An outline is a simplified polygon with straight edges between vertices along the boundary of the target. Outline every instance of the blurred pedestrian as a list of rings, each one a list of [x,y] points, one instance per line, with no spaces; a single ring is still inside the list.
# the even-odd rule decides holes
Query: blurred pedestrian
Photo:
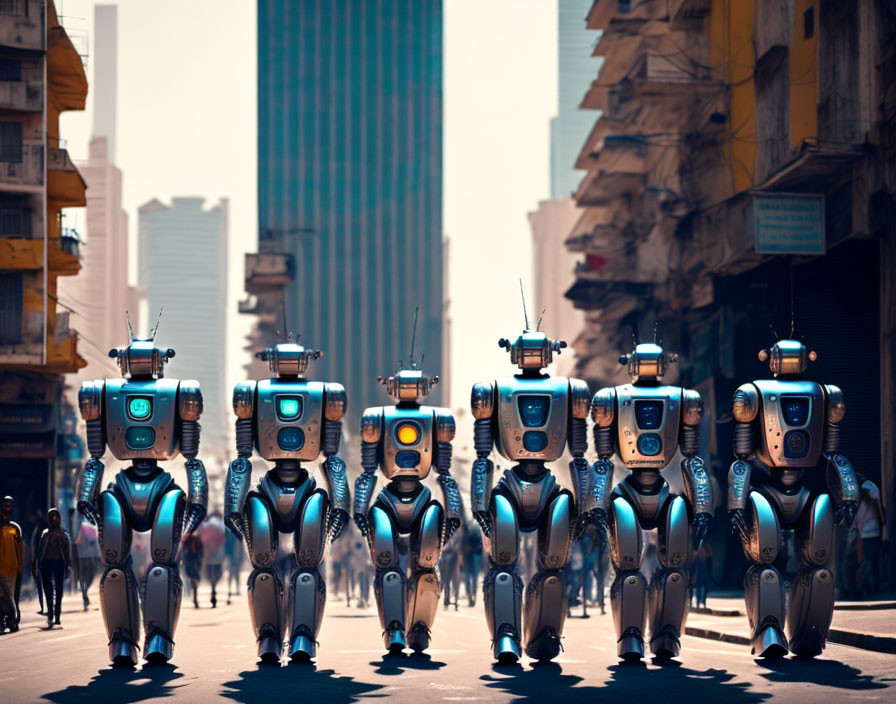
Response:
[[[203,561],[205,565],[206,575],[211,585],[211,600],[212,608],[216,608],[217,601],[216,594],[216,587],[221,578],[225,553],[225,544],[226,536],[224,523],[220,512],[214,511],[205,521],[200,529],[200,538],[203,548]]]
[[[77,555],[77,571],[82,597],[84,611],[88,611],[89,603],[88,592],[94,580],[99,562],[99,552],[97,531],[95,527],[85,520],[80,523],[74,543],[74,547]]]
[[[24,543],[21,527],[12,520],[15,504],[14,499],[10,496],[5,496],[0,502],[0,633],[6,631],[17,632],[20,619],[19,600],[24,562]]]
[[[227,587],[228,591],[227,604],[231,604],[231,597],[233,593],[240,596],[240,577],[245,554],[241,537],[228,530],[226,533],[225,544],[225,550],[228,570],[227,577]],[[235,593],[233,590],[231,585],[235,585]]]
[[[199,609],[198,596],[198,585],[201,578],[201,570],[203,558],[203,545],[201,539],[195,533],[191,533],[183,542],[183,548],[182,559],[185,573],[187,577],[193,599],[194,607]]]
[[[878,487],[871,481],[859,476],[861,490],[859,505],[855,521],[859,544],[858,595],[860,599],[873,599],[877,596],[879,587],[881,541],[886,521],[885,512]]]
[[[469,606],[475,606],[478,587],[479,577],[482,571],[483,561],[483,549],[481,531],[472,521],[465,521],[461,541],[461,546],[463,578]]]
[[[712,551],[708,542],[704,541],[701,545],[695,560],[694,569],[694,586],[693,597],[696,609],[706,609],[706,601],[708,589],[711,581],[712,565]]]
[[[442,578],[443,592],[443,605],[446,609],[453,603],[454,609],[457,610],[458,606],[460,579],[459,570],[460,554],[458,540],[451,540],[444,547],[441,554],[439,565]]]
[[[63,596],[63,584],[67,575],[71,570],[71,542],[69,534],[62,526],[62,516],[56,507],[49,509],[47,515],[49,526],[41,535],[37,553],[41,582],[44,590],[47,613],[47,627],[52,629],[54,625],[60,625],[61,607]]]
[[[37,592],[40,607],[37,613],[41,616],[46,614],[44,602],[44,592],[42,587],[37,555],[40,538],[43,532],[48,526],[45,515],[40,508],[36,508],[34,512],[34,527],[31,536],[30,546],[31,566],[31,573],[35,588]]]

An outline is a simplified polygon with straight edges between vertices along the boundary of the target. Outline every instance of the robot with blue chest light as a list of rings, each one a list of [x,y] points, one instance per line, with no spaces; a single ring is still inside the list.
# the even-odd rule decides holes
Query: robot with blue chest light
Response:
[[[619,357],[620,364],[626,364],[633,383],[599,390],[592,400],[594,441],[598,459],[593,466],[592,493],[588,511],[606,533],[616,574],[610,593],[616,631],[618,656],[626,660],[640,660],[644,655],[645,624],[649,613],[651,651],[661,659],[677,656],[689,606],[689,570],[694,553],[693,547],[706,537],[712,510],[712,493],[708,473],[698,453],[698,428],[704,407],[698,392],[662,383],[667,363],[678,359],[676,355],[667,355],[657,343],[640,343],[630,355]],[[640,571],[644,553],[644,530],[657,529],[659,567],[649,583]],[[685,496],[673,495],[661,474],[679,449],[684,457],[681,467]],[[611,456],[615,453],[631,473],[609,493],[613,471]]]
[[[471,402],[474,420],[474,443],[477,456],[472,468],[471,495],[473,513],[489,543],[490,568],[484,583],[485,611],[492,639],[493,655],[499,663],[510,664],[520,659],[524,645],[527,656],[540,660],[551,660],[559,654],[567,610],[567,600],[564,574],[577,510],[571,492],[561,489],[546,463],[558,461],[568,446],[574,460],[569,465],[577,498],[583,501],[589,490],[589,468],[584,456],[587,446],[587,422],[590,394],[585,382],[541,373],[567,343],[548,339],[544,332],[527,328],[513,343],[503,338],[498,343],[510,353],[511,361],[521,369],[517,375],[473,386]],[[520,533],[538,531],[537,570],[523,595],[523,583],[519,573]],[[493,464],[489,457],[493,447],[506,459],[515,463],[491,490]]]
[[[89,381],[82,384],[79,394],[79,407],[87,427],[87,445],[91,457],[86,463],[79,493],[78,510],[99,528],[99,554],[105,567],[100,583],[101,606],[109,640],[109,658],[118,665],[136,665],[139,656],[140,604],[142,600],[145,637],[143,652],[148,662],[165,662],[172,657],[182,592],[177,561],[181,541],[198,528],[206,513],[208,489],[205,467],[197,457],[200,434],[199,418],[203,407],[199,382],[164,378],[163,366],[176,352],[154,346],[154,333],[151,339],[132,339],[128,346],[110,350],[110,356],[116,359],[123,378]],[[142,599],[138,600],[138,584],[130,562],[131,532],[151,530],[151,561],[142,584]],[[107,446],[117,460],[130,460],[133,464],[119,472],[106,490],[101,491],[103,468],[101,459]],[[189,491],[185,494],[158,462],[175,460],[179,452],[185,457]]]
[[[738,387],[732,404],[735,423],[734,449],[736,458],[729,471],[728,508],[733,527],[739,533],[750,564],[744,580],[746,607],[751,629],[752,654],[762,657],[780,657],[791,651],[800,657],[814,657],[823,651],[834,608],[834,578],[828,564],[832,556],[835,523],[850,525],[856,514],[860,489],[850,461],[839,453],[840,423],[845,413],[844,393],[837,387],[798,378],[817,357],[798,341],[786,338],[758,354],[761,361],[768,361],[775,379],[754,381]],[[803,565],[791,585],[786,620],[788,636],[784,634],[784,598],[782,577],[774,564],[780,551],[782,530],[794,529]],[[825,459],[827,492],[809,489],[804,482],[804,474],[816,470],[821,459]]]
[[[233,404],[236,420],[237,459],[230,463],[225,488],[225,521],[230,529],[244,537],[253,569],[249,577],[249,608],[258,645],[258,654],[263,662],[279,662],[283,646],[283,581],[275,566],[281,532],[294,534],[295,567],[289,580],[289,657],[295,661],[307,661],[316,656],[316,640],[323,616],[326,592],[321,568],[327,536],[335,541],[348,521],[349,497],[344,461],[338,457],[342,423],[347,395],[342,384],[308,381],[304,375],[309,362],[322,356],[321,352],[294,343],[291,339],[259,354],[276,376],[268,380],[240,382],[234,389]],[[263,459],[275,464],[250,492],[253,447]],[[303,464],[315,461],[323,455],[321,469],[328,490],[319,487]]]
[[[355,483],[354,518],[362,534],[368,538],[372,562],[375,568],[375,593],[386,649],[399,654],[406,646],[419,653],[428,647],[439,600],[440,582],[436,571],[442,549],[462,522],[462,511],[459,490],[450,473],[455,422],[449,410],[419,404],[437,382],[439,377],[428,377],[414,364],[412,355],[409,369],[401,369],[393,376],[379,379],[396,405],[366,409],[361,420],[361,459],[363,471]],[[432,498],[430,490],[422,483],[434,467],[443,495],[443,504]],[[377,467],[391,483],[382,489],[370,508]],[[407,570],[400,564],[398,540],[405,535],[409,538],[409,553]]]

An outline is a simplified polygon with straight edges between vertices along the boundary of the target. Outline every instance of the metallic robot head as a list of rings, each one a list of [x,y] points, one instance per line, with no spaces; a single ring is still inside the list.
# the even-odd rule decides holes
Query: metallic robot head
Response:
[[[377,378],[380,384],[385,385],[387,394],[398,403],[418,403],[429,394],[434,386],[439,383],[439,376],[428,377],[412,362],[410,369],[401,369],[395,374],[385,378],[381,376]]]
[[[554,351],[559,355],[562,349],[567,348],[567,343],[562,340],[550,340],[545,333],[539,330],[534,331],[526,330],[512,344],[507,338],[501,338],[498,342],[499,346],[508,350],[511,357],[511,361],[522,369],[536,371],[551,365]]]
[[[292,335],[290,335],[290,342],[280,343],[257,354],[257,358],[268,362],[270,370],[279,378],[288,377],[302,377],[305,372],[310,361],[318,359],[325,354],[320,350],[307,350],[302,346],[291,341]]]
[[[133,337],[130,344],[123,347],[114,348],[109,351],[109,357],[115,359],[123,377],[128,378],[162,378],[164,374],[164,366],[167,361],[175,356],[175,350],[171,348],[162,348],[156,347],[153,338],[141,339]]]
[[[678,354],[666,354],[660,345],[655,343],[638,343],[632,353],[620,356],[618,361],[622,365],[628,367],[628,372],[633,382],[642,379],[650,380],[662,378],[665,374],[668,364],[678,362]]]
[[[806,370],[810,361],[814,362],[817,358],[817,352],[809,351],[800,341],[791,339],[783,339],[778,341],[769,349],[762,349],[758,354],[759,360],[763,362],[768,361],[770,369],[775,377],[782,376],[798,376]]]

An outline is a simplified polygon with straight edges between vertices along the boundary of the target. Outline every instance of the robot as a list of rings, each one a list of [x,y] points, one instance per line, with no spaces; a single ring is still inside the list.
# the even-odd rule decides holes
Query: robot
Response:
[[[363,469],[355,484],[354,519],[362,534],[367,537],[375,573],[375,595],[386,647],[390,653],[399,654],[407,647],[419,653],[428,648],[439,601],[440,583],[436,570],[442,549],[462,522],[462,509],[458,486],[450,474],[455,421],[449,410],[419,404],[438,382],[438,377],[428,377],[415,364],[411,355],[410,368],[399,370],[394,376],[378,379],[396,405],[366,409],[361,420],[361,461]],[[434,466],[443,495],[443,505],[431,497],[431,491],[422,483]],[[370,504],[378,466],[390,483],[380,491],[370,509]],[[408,566],[400,564],[399,541],[404,535],[409,537]]]
[[[109,657],[114,664],[128,666],[137,665],[140,609],[142,602],[145,639],[142,652],[149,663],[164,663],[172,657],[182,593],[178,564],[181,542],[199,526],[207,512],[208,486],[205,468],[197,457],[200,438],[199,419],[204,405],[198,381],[164,378],[164,364],[176,355],[174,349],[155,347],[155,329],[150,337],[142,340],[131,335],[130,345],[112,349],[108,356],[115,358],[123,377],[83,382],[79,392],[79,409],[86,423],[88,458],[79,492],[78,509],[87,520],[98,526],[100,556],[105,568],[100,581],[100,601],[109,640]],[[151,562],[140,585],[142,594],[138,603],[138,586],[130,555],[132,532],[151,530]],[[108,447],[115,458],[132,464],[118,473],[105,491],[100,490],[104,468],[101,458]],[[188,486],[187,495],[158,463],[175,459],[179,453],[185,457]]]
[[[728,508],[733,528],[739,533],[750,565],[744,579],[746,607],[750,625],[752,654],[765,658],[783,657],[789,650],[801,657],[817,657],[824,648],[834,606],[834,578],[828,565],[832,555],[835,523],[850,526],[856,514],[860,492],[856,476],[849,460],[839,453],[839,425],[845,413],[844,395],[838,387],[798,379],[817,356],[797,340],[783,339],[759,353],[759,360],[768,362],[775,379],[754,381],[738,387],[733,400],[735,460],[729,470]],[[784,595],[781,575],[774,565],[780,550],[782,530],[794,529],[803,565],[791,585],[786,622],[788,637],[784,635]],[[813,491],[804,484],[803,473],[814,471],[824,457],[828,492]]]
[[[513,343],[503,337],[498,344],[509,352],[512,362],[520,368],[519,374],[492,382],[475,384],[471,396],[476,455],[471,476],[471,504],[474,516],[489,542],[490,568],[484,582],[485,611],[492,638],[493,655],[499,664],[514,664],[521,656],[523,642],[527,656],[544,662],[558,656],[567,610],[567,598],[564,572],[576,519],[576,506],[570,492],[560,488],[546,463],[558,461],[568,446],[573,457],[570,468],[578,500],[584,500],[588,490],[589,466],[584,456],[587,446],[587,420],[590,394],[584,381],[550,376],[541,372],[566,345],[565,341],[551,340],[543,332],[530,330],[527,319],[525,330]],[[538,531],[537,569],[523,596],[523,584],[518,570],[521,532]],[[494,446],[505,459],[515,463],[491,490],[494,467],[489,457]]]
[[[595,448],[598,458],[593,467],[593,484],[589,513],[607,537],[616,574],[610,590],[619,658],[636,662],[645,656],[645,625],[649,613],[651,651],[661,660],[679,655],[681,637],[689,608],[689,568],[695,553],[694,543],[700,544],[707,534],[712,510],[712,491],[708,473],[698,453],[698,428],[704,407],[698,392],[661,383],[668,363],[677,361],[677,355],[666,354],[658,343],[639,343],[631,354],[620,356],[619,363],[627,366],[632,383],[598,390],[591,405]],[[659,565],[649,584],[640,570],[644,552],[644,532],[657,528]],[[661,473],[670,463],[679,449],[684,457],[681,464],[685,496],[673,495]],[[608,493],[613,471],[611,457],[615,453],[631,473]]]
[[[316,641],[324,611],[326,591],[321,568],[327,537],[335,541],[348,521],[349,495],[344,461],[337,456],[346,404],[346,392],[342,384],[308,381],[304,376],[308,363],[323,356],[321,350],[308,350],[293,341],[291,334],[289,340],[256,355],[267,363],[275,378],[241,382],[234,388],[233,406],[236,417],[236,459],[231,462],[226,479],[225,522],[233,532],[245,538],[252,569],[248,582],[248,597],[250,614],[262,662],[277,663],[281,659],[284,637],[283,596],[285,578],[290,582],[287,607],[291,620],[288,653],[293,662],[307,662],[316,656]],[[294,534],[295,565],[291,575],[281,575],[276,567],[280,532]],[[252,448],[274,465],[250,492]],[[322,456],[321,471],[328,490],[319,487],[302,462],[312,463]]]

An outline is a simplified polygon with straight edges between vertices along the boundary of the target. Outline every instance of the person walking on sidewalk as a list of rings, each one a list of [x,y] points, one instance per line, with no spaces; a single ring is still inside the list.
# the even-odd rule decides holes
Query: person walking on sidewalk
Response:
[[[61,525],[61,514],[55,506],[49,510],[47,515],[49,526],[41,535],[37,551],[38,565],[45,596],[48,629],[60,624],[61,607],[64,579],[71,569],[71,541],[68,533]]]
[[[11,632],[16,632],[20,621],[19,598],[24,561],[24,547],[21,527],[12,520],[15,503],[11,496],[5,496],[0,503],[0,634],[7,629]]]
[[[34,512],[34,526],[29,545],[30,559],[30,568],[35,590],[37,591],[40,609],[37,613],[40,615],[46,615],[44,600],[44,594],[41,582],[40,573],[38,563],[38,547],[42,533],[48,526],[46,518],[42,510],[38,507]]]
[[[695,562],[694,569],[694,596],[695,608],[700,609],[706,609],[706,598],[711,579],[712,561],[712,551],[708,542],[704,542],[699,549]]]
[[[858,476],[861,491],[859,505],[855,523],[858,534],[859,544],[858,595],[860,599],[874,599],[877,595],[879,584],[881,538],[886,521],[884,508],[882,504],[878,487],[871,481]]]
[[[77,555],[78,578],[81,590],[84,611],[88,611],[89,603],[88,592],[94,580],[99,559],[98,537],[96,528],[85,520],[81,522],[74,543]]]
[[[231,531],[227,531],[225,538],[225,551],[227,559],[228,570],[227,581],[227,604],[231,604],[231,598],[233,594],[240,595],[240,576],[245,555],[241,539]],[[235,583],[235,592],[232,590]]]
[[[201,569],[203,558],[203,545],[201,540],[197,534],[191,533],[183,543],[183,563],[185,572],[188,579],[193,599],[194,607],[199,609],[198,598],[198,585],[201,578]]]
[[[203,559],[206,570],[206,575],[211,585],[211,600],[212,608],[216,608],[217,601],[216,594],[216,587],[221,578],[225,553],[225,528],[220,511],[214,511],[200,529],[200,538],[203,548]]]

